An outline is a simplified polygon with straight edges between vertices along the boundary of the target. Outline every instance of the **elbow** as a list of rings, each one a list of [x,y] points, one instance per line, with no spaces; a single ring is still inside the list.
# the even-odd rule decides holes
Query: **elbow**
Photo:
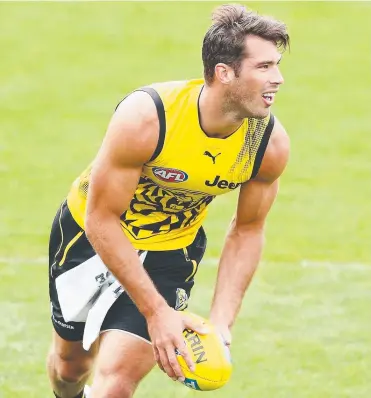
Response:
[[[112,213],[104,211],[94,211],[92,212],[87,212],[85,220],[85,233],[87,238],[91,243],[104,237],[110,234],[108,233],[118,227],[121,228],[120,223],[120,217]]]
[[[97,220],[94,216],[90,215],[87,215],[85,219],[85,223],[84,228],[85,226],[85,233],[87,238],[91,243],[94,239],[94,235],[96,234],[97,225],[99,225],[99,224]]]
[[[104,240],[103,238],[107,235],[105,232],[106,228],[104,225],[103,218],[98,214],[96,213],[86,214],[85,223],[85,233],[86,237],[96,252]]]
[[[252,222],[244,223],[240,223],[236,222],[236,219],[233,219],[230,225],[230,228],[229,233],[236,236],[240,237],[244,237],[248,235],[256,235],[264,237],[265,233],[265,222],[260,220],[257,220]]]
[[[247,227],[237,228],[231,232],[230,237],[241,246],[245,246],[249,242],[255,246],[263,247],[266,241],[265,234],[264,226],[260,226],[255,228]]]
[[[103,220],[105,220],[105,217],[98,211],[89,211],[91,212],[86,212],[85,223],[85,234],[89,241],[94,241],[94,237],[101,234],[103,229],[104,229],[104,224]]]
[[[240,228],[234,231],[234,235],[238,240],[242,241],[253,240],[257,242],[261,242],[263,245],[265,242],[265,232],[264,227],[260,227],[258,228]]]
[[[265,244],[265,233],[264,224],[252,225],[244,224],[246,225],[234,225],[230,230],[228,234],[228,239],[234,242],[239,245],[244,246],[249,242],[253,242],[254,245],[263,247]]]

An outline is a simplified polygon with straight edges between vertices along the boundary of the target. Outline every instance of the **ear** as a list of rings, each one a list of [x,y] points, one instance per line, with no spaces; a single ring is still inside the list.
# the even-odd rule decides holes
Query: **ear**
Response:
[[[223,84],[230,84],[233,79],[235,78],[235,74],[233,69],[229,66],[223,63],[217,63],[215,67],[215,77]]]

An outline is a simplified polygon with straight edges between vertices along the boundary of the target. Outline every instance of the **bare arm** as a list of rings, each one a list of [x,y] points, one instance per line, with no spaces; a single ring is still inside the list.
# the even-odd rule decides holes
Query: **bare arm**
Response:
[[[87,204],[86,225],[86,234],[96,251],[110,270],[129,293],[139,309],[145,316],[149,316],[165,305],[165,301],[158,293],[141,265],[136,252],[130,242],[123,233],[120,223],[120,216],[128,207],[138,184],[143,164],[150,159],[156,147],[159,127],[157,119],[155,106],[149,95],[143,92],[138,92],[133,94],[122,103],[112,118],[105,138],[93,166]]]
[[[233,325],[241,305],[244,294],[252,278],[261,257],[264,240],[264,227],[266,218],[278,192],[278,180],[287,163],[289,151],[289,138],[277,120],[258,174],[255,179],[242,185],[239,197],[237,211],[231,222],[219,264],[218,275],[211,310],[210,318],[219,327],[227,342],[230,343],[229,329]]]
[[[121,229],[120,217],[128,207],[137,187],[144,163],[150,159],[156,148],[159,136],[159,124],[156,108],[150,96],[143,92],[135,92],[123,101],[112,118],[105,138],[93,166],[89,191],[85,226],[88,239],[107,267],[123,286],[147,321],[156,360],[171,378],[184,376],[175,356],[175,348],[179,349],[191,368],[193,364],[189,355],[184,349],[182,331],[187,327],[198,330],[196,323],[170,308],[163,297],[159,294],[140,261],[134,248]]]

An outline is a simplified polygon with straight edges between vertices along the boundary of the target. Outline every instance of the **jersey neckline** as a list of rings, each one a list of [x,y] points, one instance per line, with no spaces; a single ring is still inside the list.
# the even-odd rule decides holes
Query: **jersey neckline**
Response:
[[[236,136],[238,131],[245,125],[246,121],[246,119],[243,120],[243,121],[237,129],[227,136],[223,138],[213,137],[208,136],[206,132],[203,129],[201,123],[200,105],[199,104],[201,95],[204,88],[205,84],[200,84],[200,89],[197,96],[197,101],[196,105],[197,111],[197,119],[199,128],[201,132],[202,132],[206,139],[211,140],[216,140],[219,142],[227,141],[231,141],[233,136]]]

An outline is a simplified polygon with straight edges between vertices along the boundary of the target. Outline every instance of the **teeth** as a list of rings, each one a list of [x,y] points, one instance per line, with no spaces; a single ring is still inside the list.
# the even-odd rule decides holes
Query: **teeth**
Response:
[[[275,93],[265,93],[267,94],[263,94],[263,97],[271,101],[274,99],[275,95]]]

